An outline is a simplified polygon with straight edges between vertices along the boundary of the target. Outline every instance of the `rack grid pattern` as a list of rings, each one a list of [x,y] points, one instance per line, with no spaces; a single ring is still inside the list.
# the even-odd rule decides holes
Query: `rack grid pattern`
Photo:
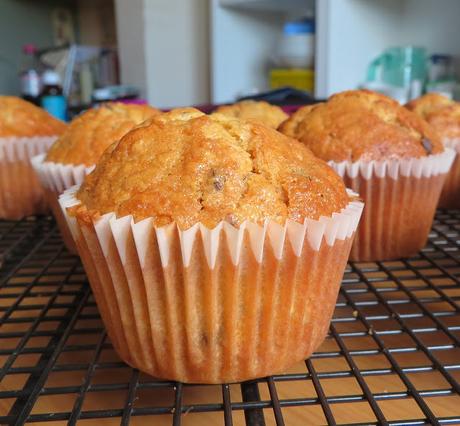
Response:
[[[460,424],[460,211],[438,211],[427,246],[415,257],[400,261],[368,263],[349,263],[344,277],[329,336],[312,358],[282,374],[239,384],[200,386],[157,380],[127,366],[115,354],[101,322],[80,261],[65,250],[54,221],[49,217],[31,218],[17,222],[0,221],[0,424],[15,425],[38,422],[53,424],[106,424],[205,425],[374,424],[409,425]]]

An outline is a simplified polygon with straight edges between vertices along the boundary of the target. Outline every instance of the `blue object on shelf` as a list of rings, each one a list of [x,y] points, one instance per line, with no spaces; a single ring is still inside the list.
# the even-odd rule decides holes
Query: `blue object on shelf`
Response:
[[[62,95],[51,95],[47,96],[43,96],[41,99],[41,106],[49,113],[55,117],[66,122],[67,116],[66,112],[67,108],[67,103],[65,97]]]
[[[303,34],[311,34],[315,33],[315,24],[313,20],[309,19],[304,19],[302,20],[285,22],[283,30],[284,34],[288,35]]]

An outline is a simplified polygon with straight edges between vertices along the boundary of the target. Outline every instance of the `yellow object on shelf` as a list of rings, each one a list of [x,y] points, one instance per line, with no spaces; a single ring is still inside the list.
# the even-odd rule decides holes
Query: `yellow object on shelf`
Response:
[[[274,68],[270,70],[269,77],[269,83],[271,89],[275,89],[280,87],[289,86],[293,87],[297,89],[304,90],[313,93],[314,89],[314,71],[310,69],[294,68]]]

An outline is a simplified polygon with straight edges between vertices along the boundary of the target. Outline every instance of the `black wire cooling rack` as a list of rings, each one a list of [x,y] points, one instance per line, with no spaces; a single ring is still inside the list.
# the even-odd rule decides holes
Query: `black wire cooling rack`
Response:
[[[0,221],[0,424],[17,425],[28,423],[103,425],[246,425],[387,424],[397,425],[440,424],[460,424],[460,211],[439,211],[436,217],[427,247],[414,258],[398,261],[370,263],[350,263],[345,274],[329,336],[312,358],[283,374],[239,384],[199,386],[156,380],[126,366],[115,354],[102,325],[79,258],[67,254],[52,218],[34,218],[18,222]]]

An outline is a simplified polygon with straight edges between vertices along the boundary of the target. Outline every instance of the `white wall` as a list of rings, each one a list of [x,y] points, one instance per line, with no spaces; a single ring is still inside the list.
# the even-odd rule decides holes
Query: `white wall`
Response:
[[[119,53],[120,77],[122,83],[137,86],[141,92],[141,96],[146,97],[148,92],[147,70],[146,65],[146,58],[144,52],[146,47],[145,43],[144,4],[144,0],[115,0],[115,11],[117,35]]]
[[[389,46],[399,44],[400,36],[402,2],[398,0],[317,0],[317,31],[316,86],[315,95],[319,98],[324,98],[335,92],[354,88],[365,79],[367,66],[371,60]]]
[[[161,108],[206,103],[210,100],[209,73],[209,33],[208,0],[120,0],[116,0],[117,34],[120,51],[121,74],[122,82],[139,86],[150,103]]]
[[[252,92],[266,90],[268,85],[268,59],[273,52],[278,38],[282,35],[283,14],[257,10],[243,10],[219,7],[219,0],[212,0],[212,72],[212,98],[214,103],[221,103],[234,101],[236,97],[248,94]]]
[[[368,64],[385,49],[393,46],[410,45],[425,46],[429,53],[447,53],[460,55],[458,23],[460,16],[460,0],[316,0],[317,22],[316,97],[325,98],[335,92],[356,87],[365,80]]]
[[[155,105],[166,107],[204,103],[209,102],[209,37],[208,0],[145,0],[145,36],[148,76],[148,99]]]
[[[427,47],[430,53],[447,53],[456,55],[460,55],[460,34],[459,30],[460,12],[460,0],[405,0],[403,3],[403,24],[401,27],[401,37],[402,43],[409,44],[414,44]]]

